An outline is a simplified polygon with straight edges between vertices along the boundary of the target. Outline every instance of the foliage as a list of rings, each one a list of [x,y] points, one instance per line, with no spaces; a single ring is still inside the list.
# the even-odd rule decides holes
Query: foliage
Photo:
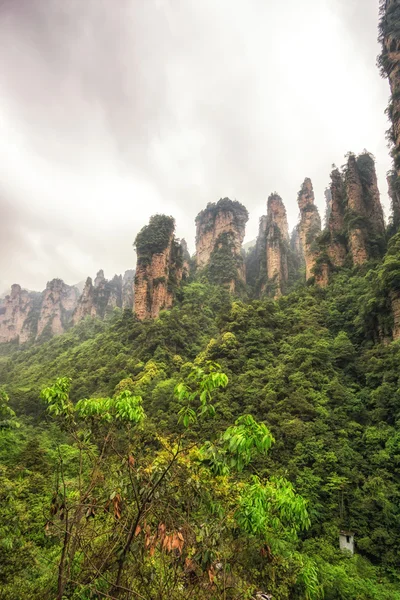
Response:
[[[2,420],[21,423],[21,427],[3,427],[0,445],[0,590],[5,600],[55,598],[59,583],[54,568],[63,563],[61,583],[68,598],[127,597],[126,588],[145,598],[225,598],[252,597],[258,589],[276,599],[398,599],[400,594],[399,473],[400,440],[399,343],[392,341],[391,296],[398,292],[399,240],[394,234],[385,257],[355,269],[345,267],[333,273],[327,289],[296,283],[291,293],[277,300],[233,300],[223,287],[196,280],[184,285],[174,308],[150,322],[137,322],[129,312],[116,311],[109,321],[89,320],[43,344],[20,349],[10,346],[1,350]],[[355,530],[356,555],[352,557],[338,551],[338,534],[341,529]],[[65,534],[69,540],[62,560]]]
[[[0,430],[3,429],[13,427],[17,427],[20,425],[16,419],[16,415],[14,411],[8,406],[9,398],[7,394],[4,389],[0,388]]]
[[[150,217],[149,225],[143,227],[137,235],[134,244],[136,248],[138,257],[138,265],[144,265],[151,261],[151,257],[155,254],[161,253],[166,249],[175,229],[175,222],[173,217],[157,214]]]
[[[229,212],[233,214],[236,225],[244,225],[248,219],[248,212],[244,205],[236,200],[232,200],[226,197],[221,199],[215,203],[208,203],[206,208],[199,213],[196,218],[196,224],[209,223],[209,222],[213,223],[218,213],[223,212]]]
[[[243,257],[235,252],[234,241],[231,234],[226,232],[219,235],[216,241],[214,249],[211,254],[209,262],[203,271],[206,278],[211,284],[228,285],[233,281],[237,290],[244,287],[243,281],[240,280],[239,274],[243,269]]]

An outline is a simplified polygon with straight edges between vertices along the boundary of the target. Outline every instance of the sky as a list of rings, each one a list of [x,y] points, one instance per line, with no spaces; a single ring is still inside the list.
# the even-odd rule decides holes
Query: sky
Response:
[[[187,240],[190,252],[194,252],[195,216],[206,204],[227,196],[243,203],[250,212],[245,241],[256,238],[259,217],[265,213],[268,194],[278,191],[286,205],[290,228],[298,222],[297,193],[305,177],[312,178],[318,207],[324,215],[324,193],[333,163],[341,167],[349,150],[359,154],[366,148],[376,156],[378,177],[385,213],[389,216],[386,177],[390,162],[385,133],[388,127],[385,111],[390,91],[387,81],[381,79],[376,65],[378,9],[379,0],[145,0],[0,0],[0,293],[16,282],[29,289],[42,290],[48,281],[58,276],[71,285],[103,269],[107,278],[135,267],[136,257],[132,241],[154,212],[175,216],[177,236]]]

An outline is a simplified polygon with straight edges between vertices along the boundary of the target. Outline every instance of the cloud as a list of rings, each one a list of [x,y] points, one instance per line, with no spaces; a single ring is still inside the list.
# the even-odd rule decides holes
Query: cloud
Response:
[[[256,236],[259,215],[264,214],[266,197],[276,189],[283,196],[292,227],[297,221],[296,193],[306,175],[312,177],[321,213],[332,162],[341,164],[348,149],[360,153],[366,146],[376,157],[381,192],[387,204],[385,174],[390,165],[385,137],[388,88],[375,67],[378,0],[288,0],[284,4],[262,0],[89,0],[3,0],[0,4],[0,254],[0,290],[16,281],[27,287],[41,289],[49,278],[61,277],[71,284],[103,268],[108,276],[134,266],[136,257],[131,246],[136,234],[154,212],[163,212],[176,217],[178,235],[186,238],[194,250],[194,218],[206,203],[227,195],[243,202],[251,212],[247,239]]]

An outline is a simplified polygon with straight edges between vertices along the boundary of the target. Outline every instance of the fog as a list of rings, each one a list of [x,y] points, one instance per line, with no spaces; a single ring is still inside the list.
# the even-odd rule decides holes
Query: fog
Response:
[[[107,277],[135,266],[133,242],[138,231],[156,211],[175,216],[178,237],[184,237],[194,252],[194,216],[208,203],[226,196],[243,202],[250,212],[246,241],[256,237],[259,217],[265,213],[267,195],[276,190],[285,202],[291,228],[298,222],[297,192],[306,175],[312,179],[320,213],[324,213],[324,194],[332,164],[342,165],[349,150],[359,153],[365,148],[376,156],[379,183],[386,215],[389,211],[385,173],[391,167],[385,135],[388,124],[384,113],[390,90],[376,68],[378,0],[172,0],[0,0],[0,293],[16,281],[29,289],[43,289],[48,280],[59,276],[71,285],[103,268]]]

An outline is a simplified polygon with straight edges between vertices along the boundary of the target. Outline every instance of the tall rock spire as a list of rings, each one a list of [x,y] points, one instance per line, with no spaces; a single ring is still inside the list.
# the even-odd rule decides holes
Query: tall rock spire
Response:
[[[336,167],[331,174],[331,184],[330,189],[331,195],[328,225],[330,236],[330,242],[328,248],[329,257],[333,265],[337,267],[343,266],[345,262],[347,253],[345,233],[345,223],[346,193],[344,180],[339,170]]]
[[[184,260],[182,247],[174,237],[175,223],[174,218],[163,215],[155,215],[150,218],[149,225],[143,227],[137,236],[135,242],[137,254],[137,264],[134,291],[134,311],[139,320],[158,317],[160,310],[172,307],[176,290],[183,278],[183,266]]]
[[[49,336],[59,335],[63,333],[70,324],[72,315],[77,305],[78,297],[79,293],[76,287],[67,285],[60,279],[54,279],[47,283],[43,296],[37,326],[37,338],[41,338],[45,334]]]
[[[349,213],[351,217],[349,221],[349,243],[354,265],[360,265],[364,263],[368,260],[367,244],[363,216],[363,193],[361,181],[357,167],[356,159],[354,155],[350,155],[348,161],[346,175],[346,185]]]
[[[385,234],[385,227],[383,214],[377,182],[374,159],[369,153],[365,152],[356,158],[354,154],[349,154],[345,177],[345,181],[347,201],[347,212],[346,216],[349,246],[354,264],[359,265],[365,263],[368,259],[381,253]]]
[[[288,278],[288,253],[290,245],[286,210],[281,198],[276,192],[269,196],[267,203],[267,215],[261,216],[259,224],[259,231],[255,247],[252,254],[252,283],[255,295],[260,296],[266,293],[276,298],[284,293]]]
[[[6,296],[5,300],[0,310],[0,343],[15,341],[23,343],[29,340],[32,335],[31,328],[29,322],[29,318],[33,310],[33,299],[31,294],[25,290],[22,290],[20,284],[12,284],[10,295]]]
[[[391,175],[391,183],[389,187],[391,194],[393,209],[393,219],[396,229],[400,224],[400,208],[399,204],[400,186],[400,30],[399,26],[400,20],[400,0],[382,0],[380,10],[381,16],[379,28],[381,33],[379,37],[382,49],[378,60],[382,75],[388,78],[391,91],[391,97],[388,109],[389,117],[392,123],[390,136],[393,147],[392,153],[393,157],[393,172]]]
[[[267,217],[265,222],[266,256],[267,275],[268,279],[274,286],[274,298],[278,297],[282,294],[284,287],[288,279],[288,268],[287,255],[289,244],[289,236],[286,210],[282,200],[278,194],[274,193],[269,196],[267,203]]]
[[[225,285],[231,292],[238,291],[240,287],[245,285],[245,266],[242,254],[242,245],[245,233],[245,228],[248,217],[248,211],[241,203],[224,198],[215,203],[209,203],[206,208],[196,216],[196,263],[198,269],[203,269],[210,282]]]
[[[299,235],[303,254],[306,268],[306,280],[312,277],[314,268],[318,257],[318,250],[315,246],[315,240],[321,232],[321,221],[319,213],[314,201],[315,201],[314,193],[312,183],[310,178],[306,178],[304,181],[298,194],[298,204],[300,211]]]

